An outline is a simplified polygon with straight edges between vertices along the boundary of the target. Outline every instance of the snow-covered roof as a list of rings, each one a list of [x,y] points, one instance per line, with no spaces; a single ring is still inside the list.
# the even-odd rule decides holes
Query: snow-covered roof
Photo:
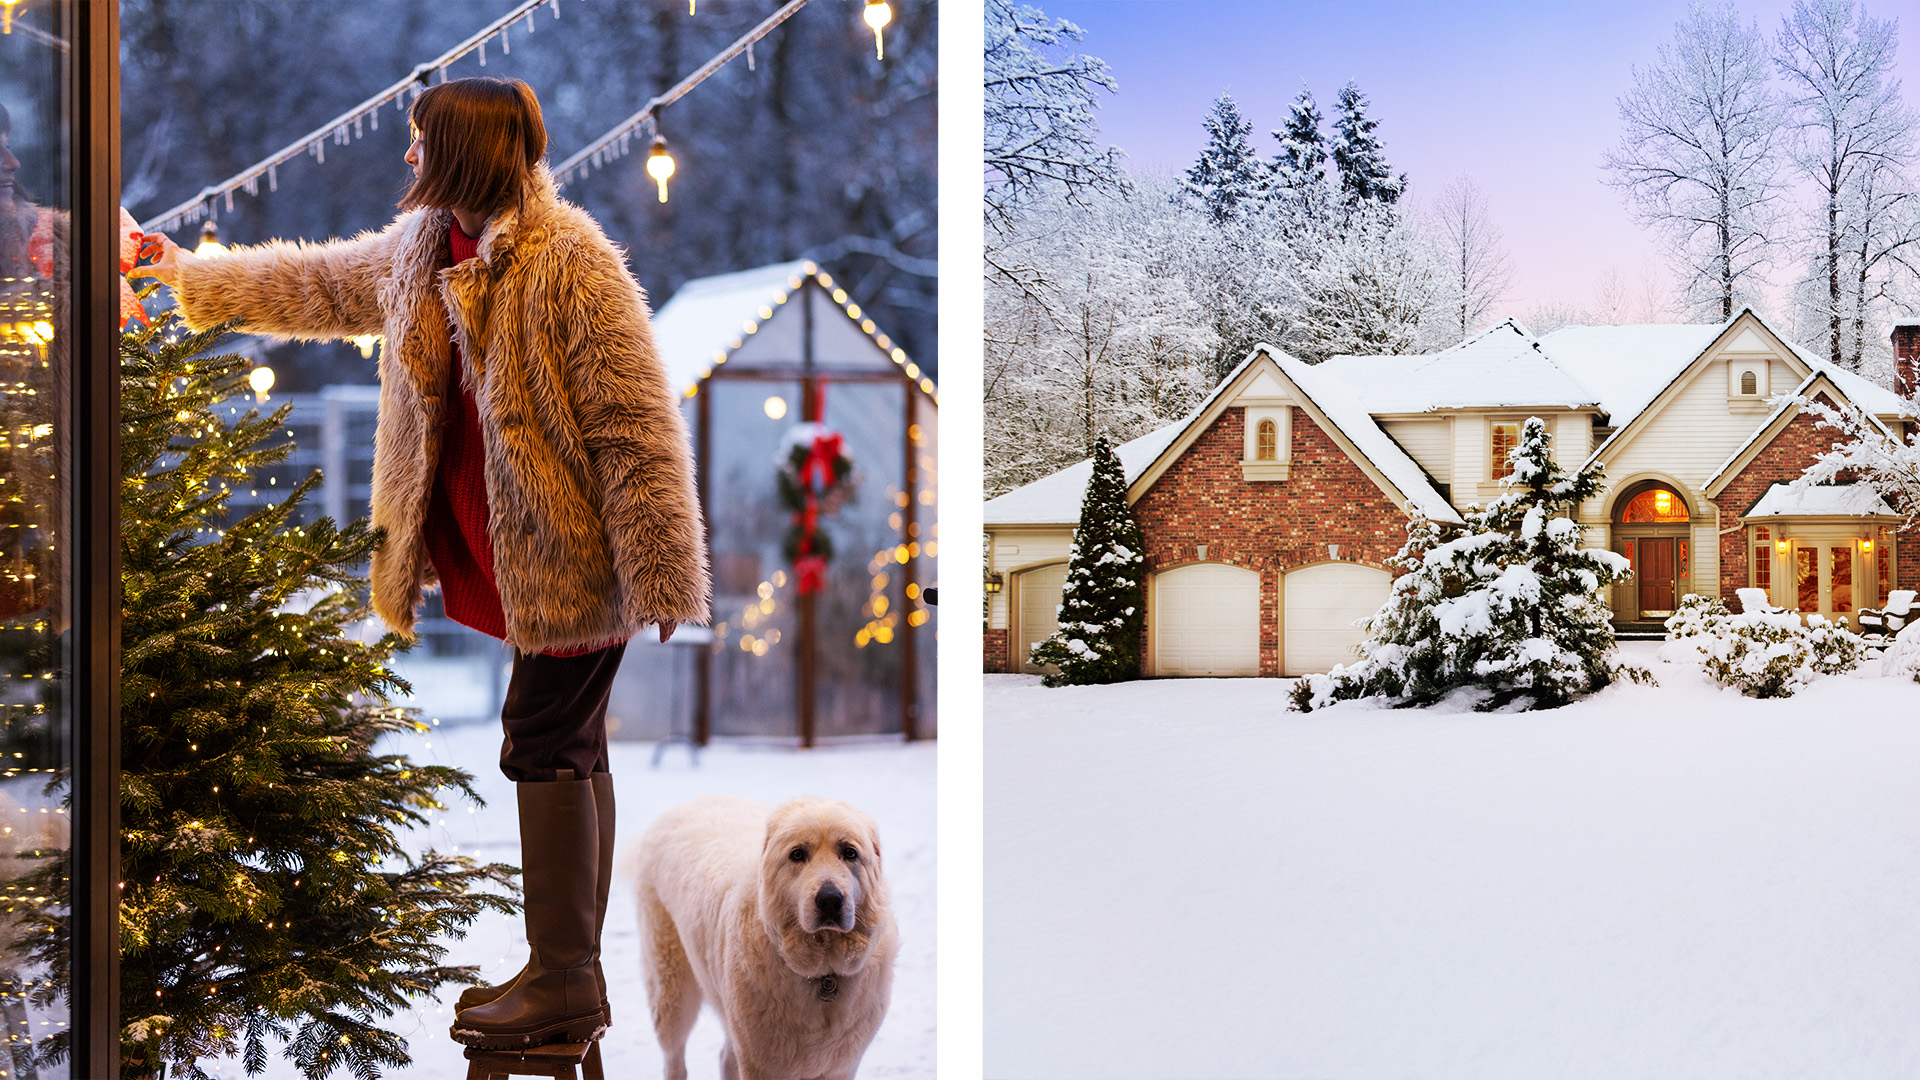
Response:
[[[1905,409],[1905,401],[1898,394],[1856,373],[1833,365],[1797,343],[1786,341],[1787,345],[1802,361],[1828,377],[1854,404],[1873,416],[1887,416],[1900,414]]]
[[[1615,426],[1624,427],[1653,401],[1725,328],[1725,324],[1668,324],[1662,325],[1568,326],[1540,338],[1541,348],[1589,390]]]
[[[1793,484],[1775,482],[1744,516],[1748,519],[1763,517],[1824,516],[1896,516],[1894,512],[1873,488],[1867,484],[1806,486],[1797,490]]]
[[[984,523],[988,525],[1049,524],[1076,524],[1092,472],[1092,463],[1090,458],[985,502],[983,509]],[[1128,485],[1137,479],[1182,432],[1195,414],[1190,414],[1180,420],[1116,447]]]
[[[1302,393],[1329,419],[1406,498],[1433,520],[1460,523],[1463,519],[1433,486],[1425,473],[1387,433],[1381,429],[1339,370],[1328,370],[1326,364],[1314,366],[1276,352],[1281,369]]]
[[[672,385],[680,391],[693,384],[742,337],[744,324],[759,321],[759,309],[772,306],[814,268],[810,263],[800,260],[690,280],[652,315],[652,332]]]
[[[1591,389],[1575,379],[1515,320],[1508,319],[1442,352],[1415,356],[1335,356],[1319,366],[1353,387],[1369,413],[1410,413],[1460,407],[1542,406],[1576,408],[1599,403]]]

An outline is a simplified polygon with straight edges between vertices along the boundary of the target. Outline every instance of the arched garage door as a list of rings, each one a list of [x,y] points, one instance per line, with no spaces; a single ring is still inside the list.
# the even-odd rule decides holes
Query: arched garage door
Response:
[[[1220,564],[1196,564],[1161,573],[1154,578],[1152,621],[1158,674],[1198,676],[1259,675],[1259,575],[1251,570]]]
[[[1388,597],[1392,576],[1385,571],[1350,563],[1325,563],[1284,574],[1283,675],[1328,672],[1334,665],[1353,663],[1357,658],[1356,646],[1365,638],[1365,631],[1352,623],[1375,613]]]
[[[1028,663],[1032,647],[1052,636],[1058,628],[1057,617],[1068,567],[1067,563],[1058,563],[1022,572],[1017,575],[1018,611],[1014,640],[1019,671],[1034,673],[1053,670]]]

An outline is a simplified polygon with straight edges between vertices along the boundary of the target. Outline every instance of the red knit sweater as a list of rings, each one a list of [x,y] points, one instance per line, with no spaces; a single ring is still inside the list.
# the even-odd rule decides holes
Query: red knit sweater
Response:
[[[485,475],[486,454],[475,396],[464,383],[462,354],[457,344],[453,345],[446,396],[449,403],[436,473],[424,526],[426,546],[440,582],[445,612],[450,619],[496,638],[505,638],[505,617],[496,582],[488,525],[489,511]],[[468,237],[456,224],[448,230],[453,265],[477,256],[479,238]],[[549,650],[546,655],[565,656],[581,655],[594,650],[582,647]]]

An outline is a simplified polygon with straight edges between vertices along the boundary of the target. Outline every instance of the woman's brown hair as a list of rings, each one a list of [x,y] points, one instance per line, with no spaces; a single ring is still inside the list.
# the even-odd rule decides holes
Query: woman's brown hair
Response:
[[[490,215],[508,205],[517,205],[530,184],[534,168],[546,152],[546,135],[540,107],[533,90],[523,80],[504,78],[474,77],[453,80],[428,88],[410,105],[409,118],[423,145],[424,167],[401,201],[401,209],[428,207],[465,210]]]

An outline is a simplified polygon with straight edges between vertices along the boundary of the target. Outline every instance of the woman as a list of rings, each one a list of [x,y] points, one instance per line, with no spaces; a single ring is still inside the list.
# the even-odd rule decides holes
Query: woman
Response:
[[[163,239],[148,274],[172,286],[184,320],[195,329],[241,318],[247,331],[285,339],[335,340],[363,334],[383,334],[371,517],[386,535],[370,566],[374,609],[394,629],[410,634],[423,587],[437,578],[449,617],[509,642],[516,651],[503,711],[502,771],[517,783],[529,962],[511,983],[464,993],[452,1030],[456,1041],[496,1049],[599,1037],[610,1021],[598,952],[613,858],[614,810],[604,720],[609,690],[627,639],[653,623],[664,643],[678,624],[708,619],[710,585],[686,432],[652,340],[645,300],[618,253],[584,211],[560,200],[543,161],[546,139],[538,101],[524,81],[470,77],[429,88],[411,106],[413,181],[395,221],[379,233],[318,245],[277,241],[200,260]]]

